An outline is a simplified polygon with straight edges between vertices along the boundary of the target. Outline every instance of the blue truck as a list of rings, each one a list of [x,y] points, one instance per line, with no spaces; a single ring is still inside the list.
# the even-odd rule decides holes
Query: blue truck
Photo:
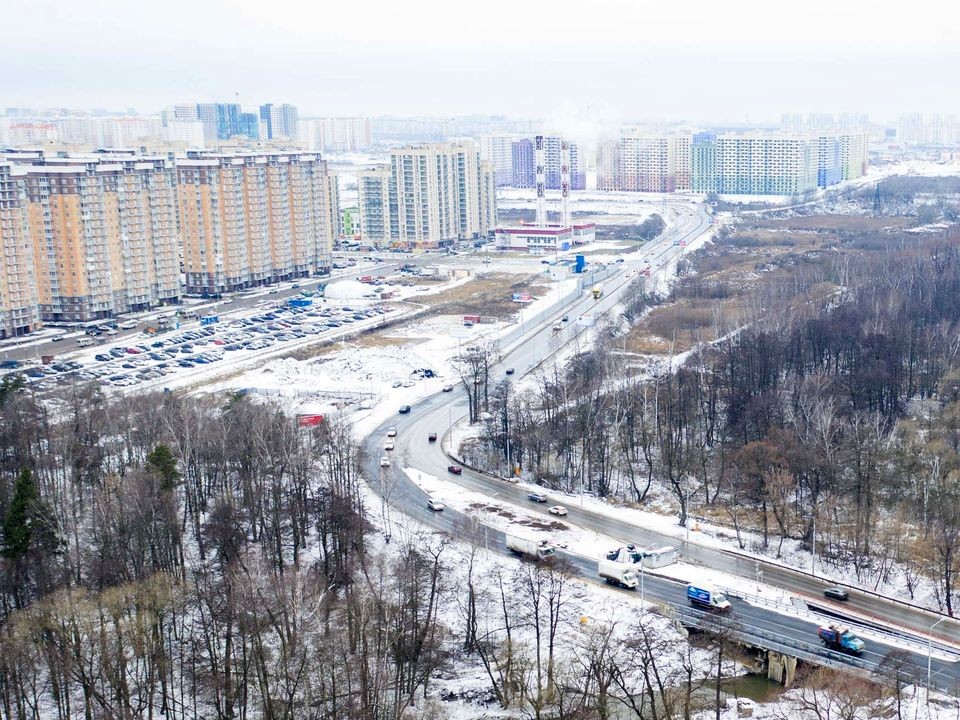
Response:
[[[865,645],[864,641],[850,632],[847,627],[831,624],[826,626],[820,626],[818,629],[818,635],[822,643],[830,649],[857,655],[860,655],[864,649]]]
[[[699,587],[692,584],[687,584],[687,596],[692,605],[709,610],[724,612],[730,609],[731,605],[722,593],[713,588],[705,587]]]

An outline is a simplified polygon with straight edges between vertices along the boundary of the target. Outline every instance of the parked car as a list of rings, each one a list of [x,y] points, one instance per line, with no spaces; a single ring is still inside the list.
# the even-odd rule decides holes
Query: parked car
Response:
[[[567,509],[561,505],[557,505],[549,508],[548,511],[550,514],[558,516],[566,516],[568,513]]]
[[[533,492],[528,495],[528,499],[533,502],[542,503],[547,503],[547,496],[543,493]]]
[[[843,588],[834,586],[835,587],[829,587],[824,590],[824,596],[828,598],[840,601],[847,601],[849,598],[849,594],[847,590]]]
[[[435,442],[437,439],[437,433],[433,432],[428,435],[428,441],[431,442]]]
[[[462,467],[455,465],[448,466],[448,473],[459,475],[462,474]]]
[[[428,498],[427,505],[428,509],[435,511],[442,511],[445,507],[443,503],[439,500],[434,498]]]
[[[399,413],[402,414],[406,414],[411,412],[411,406],[407,405],[404,405],[399,408]]]

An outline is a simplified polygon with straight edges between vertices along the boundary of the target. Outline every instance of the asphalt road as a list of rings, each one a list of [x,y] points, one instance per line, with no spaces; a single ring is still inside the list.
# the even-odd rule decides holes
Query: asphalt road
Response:
[[[451,462],[439,444],[427,442],[428,432],[442,433],[467,413],[466,399],[458,386],[454,392],[434,395],[416,404],[410,414],[395,416],[373,432],[365,442],[369,477],[380,478],[373,486],[388,505],[435,528],[455,535],[476,522],[449,509],[437,514],[426,510],[426,496],[399,468],[406,466],[431,475],[444,476],[465,488],[528,508],[527,489],[465,468],[459,477],[446,472]],[[568,508],[567,522],[640,545],[678,545],[685,560],[745,578],[756,578],[760,569],[764,582],[816,598],[829,583],[770,563],[666,536],[637,525],[579,506],[568,496],[557,496],[555,500]],[[632,259],[622,264],[622,271],[604,283],[604,296],[598,301],[586,295],[545,319],[539,327],[528,328],[523,340],[505,351],[501,364],[493,369],[495,377],[511,366],[519,376],[531,370],[583,330],[574,323],[564,323],[562,332],[552,332],[551,325],[565,313],[571,318],[607,310],[616,303],[620,292],[634,279],[626,274],[644,264],[642,259]],[[817,646],[816,623],[731,599],[738,626],[759,639],[778,638],[848,665],[859,664],[853,658]],[[877,626],[884,626],[884,620],[924,633],[941,616],[861,592],[851,592],[850,606],[877,619]],[[661,238],[645,247],[639,257],[650,259],[656,271],[684,249],[677,244],[692,240],[704,232],[711,218],[699,207]],[[678,583],[648,576],[644,589],[651,600],[686,608],[685,589]],[[952,692],[960,679],[958,664],[934,659],[932,665],[934,686]],[[873,670],[894,646],[871,640],[860,661]],[[386,431],[392,425],[398,430],[391,468],[381,469],[378,464]],[[567,557],[587,578],[596,579],[596,560],[567,553]],[[960,640],[960,627],[951,619],[938,626],[939,636],[949,640]],[[506,554],[503,535],[495,529],[482,527],[492,546]],[[910,632],[889,631],[921,649],[925,639]],[[909,653],[911,661],[925,674],[927,657],[922,651]]]

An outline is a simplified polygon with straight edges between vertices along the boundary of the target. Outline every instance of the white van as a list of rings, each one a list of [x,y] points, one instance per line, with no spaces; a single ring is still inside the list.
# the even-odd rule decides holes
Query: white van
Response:
[[[77,342],[78,346],[83,347],[91,346],[95,344],[94,338],[88,337],[80,337]]]

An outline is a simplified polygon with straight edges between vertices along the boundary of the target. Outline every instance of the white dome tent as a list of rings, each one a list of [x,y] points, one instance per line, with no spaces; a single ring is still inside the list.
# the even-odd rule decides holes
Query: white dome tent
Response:
[[[324,296],[327,301],[343,301],[358,300],[367,298],[374,299],[376,295],[370,285],[363,284],[355,280],[343,280],[327,285],[324,291]]]

